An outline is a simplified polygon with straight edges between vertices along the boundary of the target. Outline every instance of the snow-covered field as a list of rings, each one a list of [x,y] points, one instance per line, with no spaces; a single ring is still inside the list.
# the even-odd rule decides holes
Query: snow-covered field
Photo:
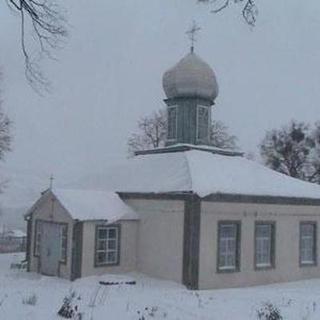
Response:
[[[72,291],[76,292],[76,303],[83,314],[82,319],[87,320],[114,319],[129,320],[150,319],[187,320],[191,319],[202,320],[230,320],[235,319],[240,320],[257,319],[257,310],[266,302],[271,302],[280,309],[283,319],[306,320],[320,319],[320,280],[303,281],[292,283],[240,289],[212,290],[195,292],[186,290],[183,286],[170,282],[157,280],[134,274],[119,276],[90,277],[73,282],[38,275],[10,268],[10,264],[24,257],[20,254],[1,254],[0,259],[0,319],[11,320],[39,320],[62,319],[56,314],[62,304],[63,298]],[[121,281],[136,280],[136,285],[99,286],[99,280],[112,281]]]

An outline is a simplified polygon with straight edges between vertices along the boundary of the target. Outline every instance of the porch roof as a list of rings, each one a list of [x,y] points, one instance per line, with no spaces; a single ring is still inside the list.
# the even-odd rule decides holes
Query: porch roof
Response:
[[[117,193],[111,192],[90,190],[68,189],[52,189],[51,191],[73,218],[81,221],[90,220],[106,220],[109,222],[113,222],[119,220],[138,220],[139,218],[136,212],[122,201]]]

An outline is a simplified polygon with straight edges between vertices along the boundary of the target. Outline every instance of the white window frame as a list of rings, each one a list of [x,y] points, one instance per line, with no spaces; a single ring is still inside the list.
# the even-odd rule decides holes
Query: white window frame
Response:
[[[234,272],[240,270],[240,253],[241,241],[240,237],[241,223],[240,221],[219,221],[218,224],[218,247],[217,254],[218,252],[217,259],[217,272]],[[230,228],[231,227],[234,229],[233,236],[223,236],[222,231],[223,233],[223,228],[227,228],[226,227]],[[231,263],[225,262],[230,260],[233,262]],[[222,265],[222,259],[224,262]]]
[[[177,140],[178,134],[178,106],[176,105],[172,106],[169,106],[167,109],[167,128],[167,141],[173,141]],[[175,111],[175,128],[174,137],[169,137],[169,110],[171,110],[174,109]]]
[[[313,221],[302,221],[304,222],[300,222],[299,233],[299,248],[300,266],[313,266],[317,264],[317,223]],[[312,226],[312,233],[308,234],[303,234],[303,227],[305,227],[306,226]],[[311,259],[307,259],[305,258],[306,252],[307,252],[311,253],[312,257]],[[311,244],[311,247],[307,248],[303,246],[307,243]]]
[[[273,268],[275,261],[275,222],[257,221],[255,224],[255,269],[269,268]],[[267,228],[267,234],[262,235],[258,233],[258,228]]]
[[[209,106],[197,105],[196,114],[196,137],[197,141],[201,141],[208,140],[210,135],[210,129],[211,117],[210,108]],[[206,110],[208,113],[207,136],[201,137],[199,137],[200,130],[199,129],[199,111],[201,108]]]
[[[97,267],[102,266],[106,266],[119,265],[120,261],[120,225],[97,225],[96,228],[96,236],[95,259],[95,266]],[[105,230],[106,234],[106,238],[99,238],[99,230]],[[109,232],[113,230],[115,231],[115,238],[109,238]],[[105,255],[104,261],[99,261],[98,257],[101,253]],[[113,255],[114,259],[110,259],[109,253]],[[110,247],[110,243],[115,243],[113,248]],[[103,249],[99,248],[101,243],[103,243]]]

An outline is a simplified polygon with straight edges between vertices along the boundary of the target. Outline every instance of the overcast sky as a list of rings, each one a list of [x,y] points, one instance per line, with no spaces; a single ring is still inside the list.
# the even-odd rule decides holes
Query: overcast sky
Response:
[[[13,194],[22,183],[25,191],[29,188],[45,188],[51,172],[55,175],[57,184],[61,185],[97,171],[126,157],[128,136],[135,130],[138,117],[149,114],[163,106],[162,74],[189,51],[189,42],[184,33],[195,19],[202,28],[196,44],[196,52],[214,68],[219,83],[220,93],[214,108],[213,117],[226,123],[233,134],[237,135],[241,148],[245,151],[257,152],[257,146],[267,129],[278,127],[293,118],[310,122],[320,119],[319,107],[320,95],[320,3],[316,0],[310,0],[302,5],[301,0],[256,1],[260,10],[257,25],[253,30],[242,21],[239,5],[217,15],[211,14],[208,6],[197,5],[195,0],[125,0],[121,1],[81,0],[65,0],[70,26],[70,37],[65,48],[58,53],[59,62],[46,61],[46,73],[53,83],[53,93],[42,98],[32,91],[24,77],[23,59],[19,45],[19,31],[18,18],[9,11],[4,0],[0,0],[0,62],[4,75],[2,86],[3,106],[14,123],[14,138],[13,151],[8,156],[3,168],[11,177],[11,187],[8,192]]]

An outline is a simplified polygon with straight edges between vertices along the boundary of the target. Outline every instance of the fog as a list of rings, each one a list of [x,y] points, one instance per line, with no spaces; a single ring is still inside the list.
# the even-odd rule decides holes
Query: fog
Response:
[[[56,185],[64,185],[90,174],[99,171],[127,156],[127,138],[135,130],[138,117],[149,114],[163,106],[162,74],[188,52],[190,44],[185,33],[195,19],[201,28],[195,48],[196,53],[209,63],[215,71],[219,83],[220,91],[213,113],[213,118],[223,121],[238,138],[239,144],[244,151],[258,153],[258,145],[266,130],[280,126],[292,119],[313,122],[319,119],[320,47],[319,35],[320,21],[320,5],[318,1],[312,0],[302,6],[301,0],[257,1],[259,15],[256,28],[251,28],[245,24],[241,16],[240,7],[235,5],[217,15],[210,13],[210,6],[197,5],[195,0],[150,0],[99,1],[69,0],[65,4],[68,14],[70,36],[64,49],[57,53],[59,61],[45,61],[44,70],[53,83],[52,93],[41,97],[32,90],[25,80],[23,59],[20,46],[18,17],[11,13],[4,1],[0,1],[0,63],[4,76],[2,88],[3,107],[14,122],[13,132],[14,136],[13,150],[6,158],[1,170],[9,180],[7,190],[1,197],[4,206],[18,207],[31,205],[33,194],[46,188],[53,173]]]

